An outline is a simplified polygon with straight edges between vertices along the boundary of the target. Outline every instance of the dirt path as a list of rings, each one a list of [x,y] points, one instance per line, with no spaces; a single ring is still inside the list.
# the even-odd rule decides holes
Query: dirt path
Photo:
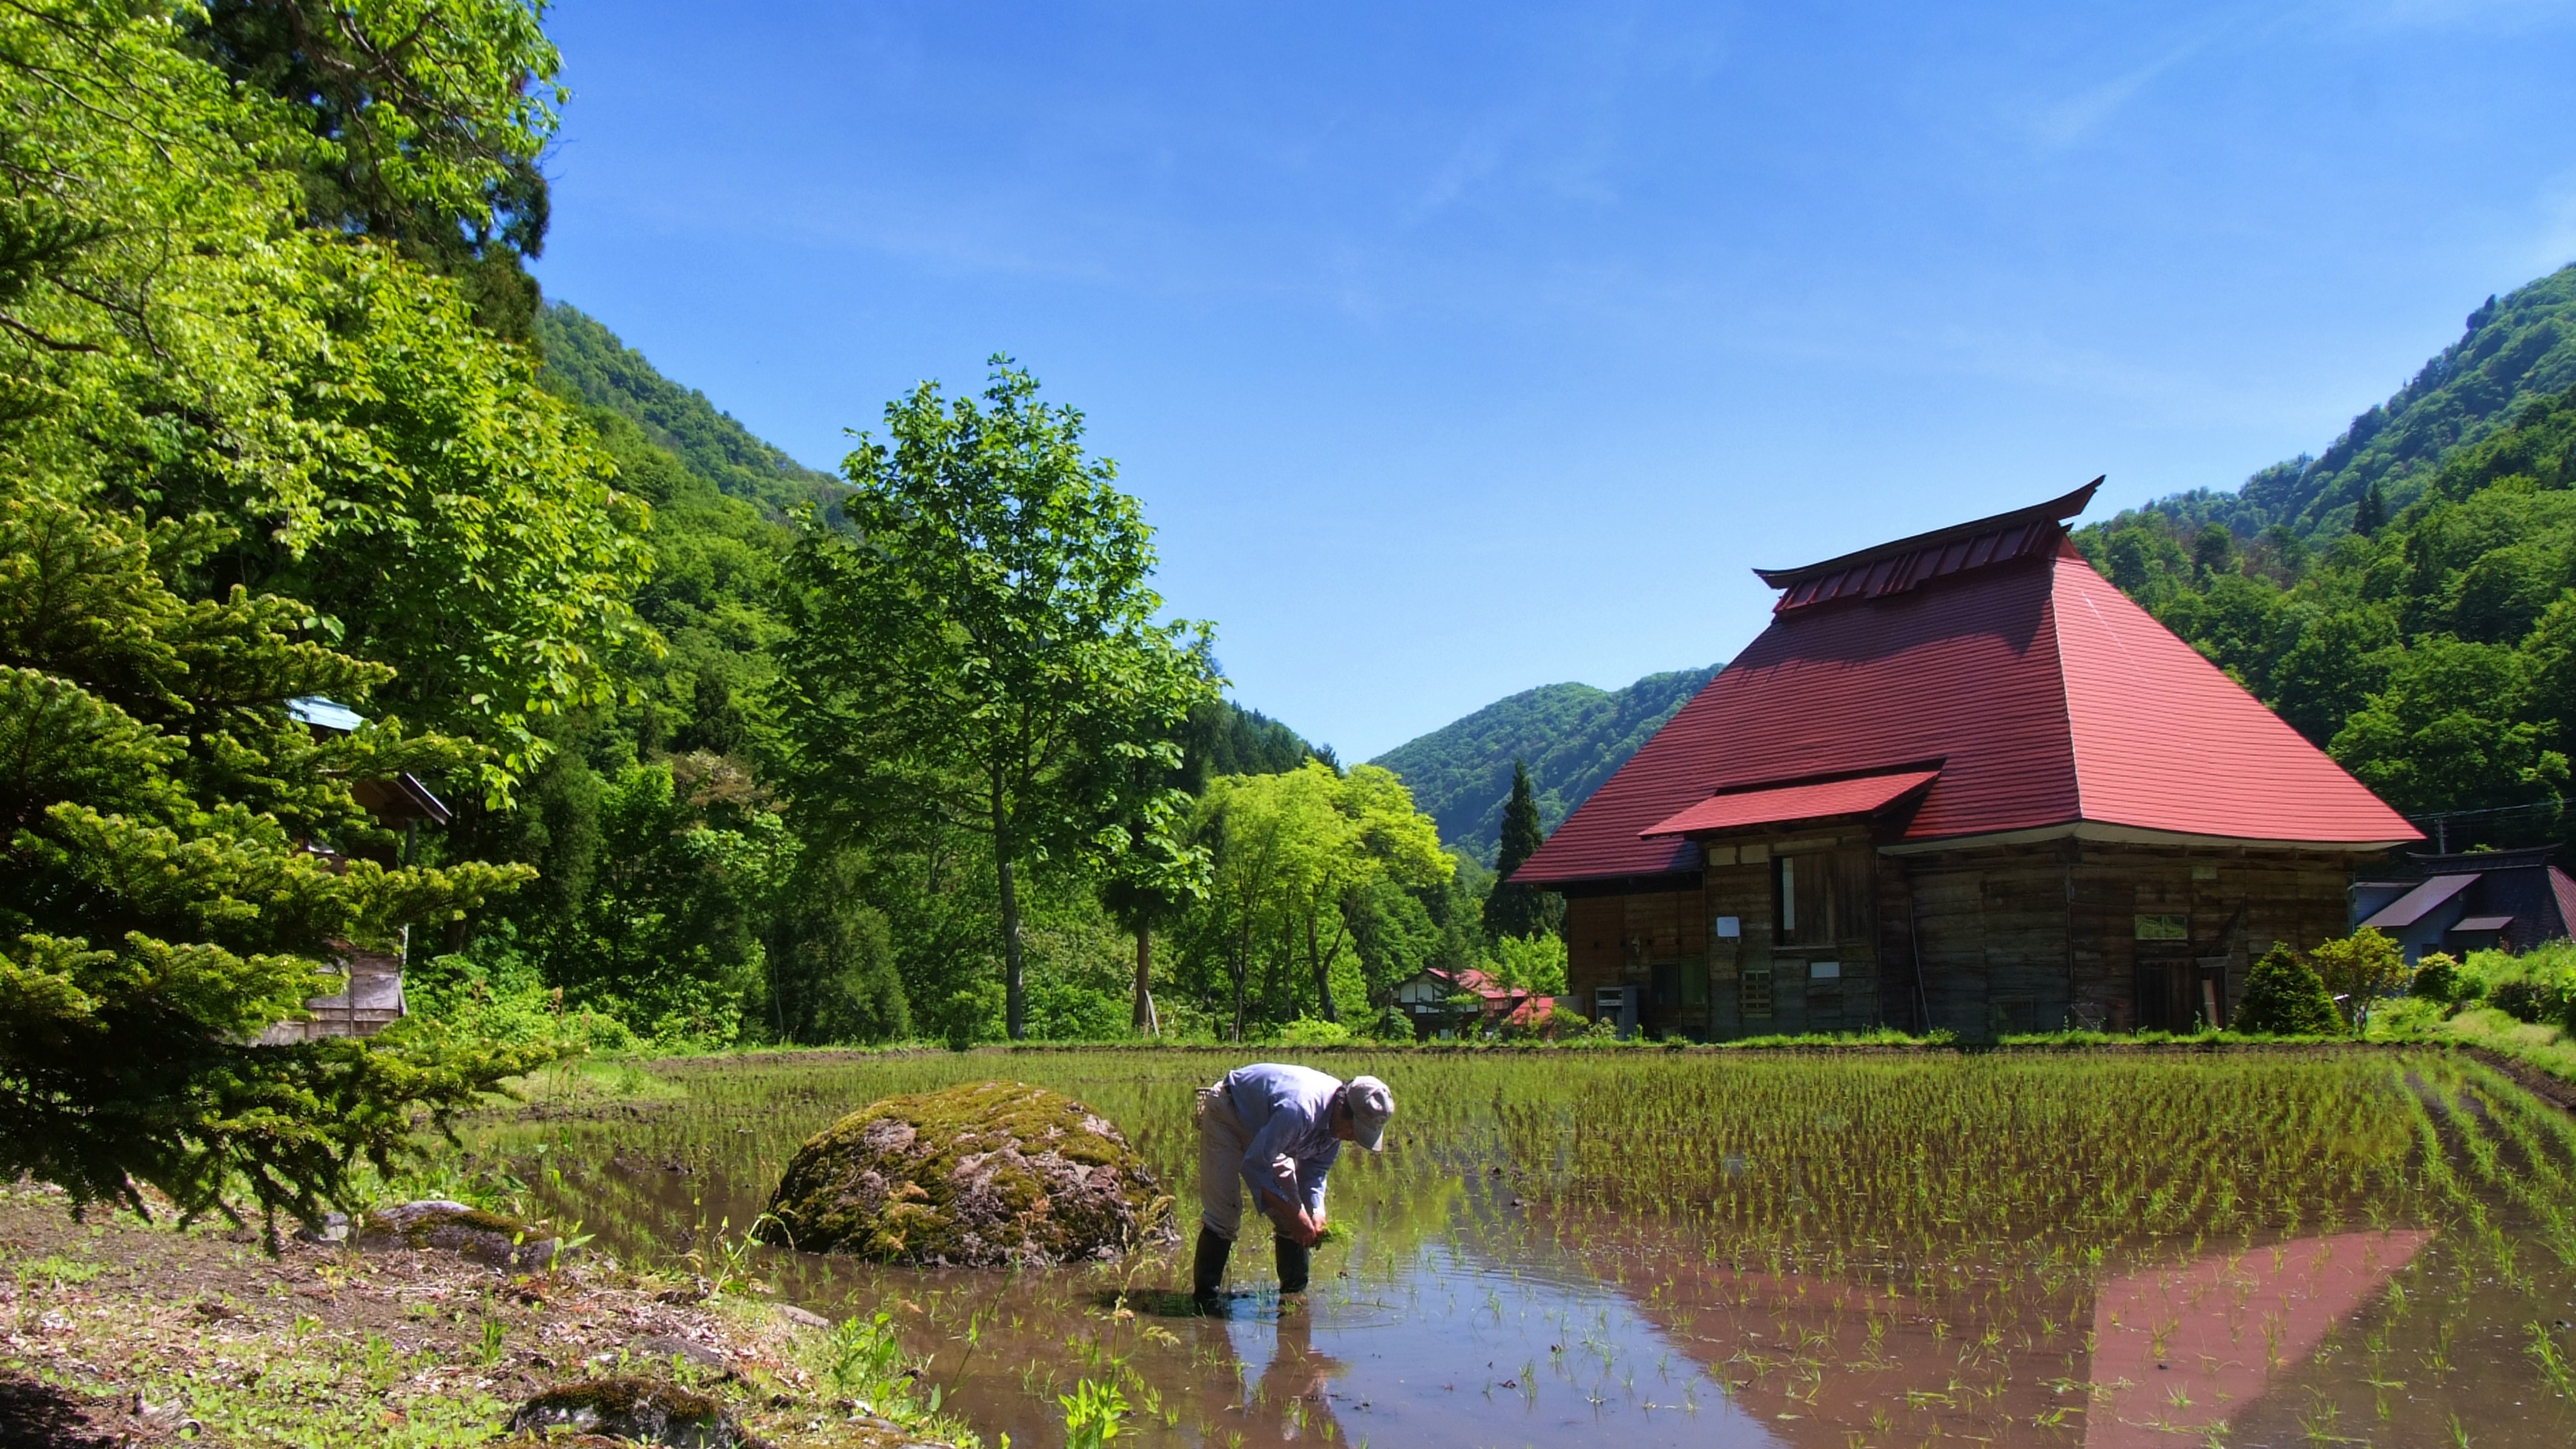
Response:
[[[579,1253],[550,1273],[510,1274],[438,1249],[367,1250],[296,1241],[271,1258],[253,1232],[201,1227],[184,1233],[118,1212],[75,1222],[58,1190],[24,1183],[0,1190],[0,1449],[81,1449],[172,1444],[337,1446],[387,1444],[423,1449],[483,1444],[500,1434],[517,1403],[549,1386],[615,1372],[670,1379],[725,1400],[746,1428],[779,1449],[920,1444],[939,1437],[906,1406],[886,1405],[912,1425],[876,1417],[879,1405],[834,1396],[831,1333],[753,1296],[698,1302],[692,1285],[639,1275]]]

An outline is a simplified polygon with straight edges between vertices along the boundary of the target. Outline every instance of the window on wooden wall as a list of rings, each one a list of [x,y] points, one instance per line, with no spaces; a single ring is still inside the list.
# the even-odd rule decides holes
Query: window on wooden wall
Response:
[[[1775,856],[1772,866],[1774,940],[1781,945],[1829,945],[1839,941],[1867,939],[1871,931],[1874,885],[1871,853],[1863,849]]]
[[[1749,967],[1742,971],[1739,980],[1739,1008],[1741,1016],[1748,1020],[1769,1019],[1773,1013],[1772,971],[1767,967]]]
[[[2141,941],[2187,941],[2190,937],[2188,915],[2175,913],[2139,913],[2134,918],[2134,937]]]

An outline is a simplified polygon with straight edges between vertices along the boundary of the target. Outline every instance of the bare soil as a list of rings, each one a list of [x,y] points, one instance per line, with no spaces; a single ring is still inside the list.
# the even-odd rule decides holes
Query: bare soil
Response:
[[[659,1375],[723,1399],[748,1430],[779,1449],[917,1444],[934,1435],[874,1417],[872,1407],[832,1399],[817,1380],[826,1333],[753,1296],[705,1301],[689,1282],[628,1272],[606,1258],[573,1252],[549,1272],[511,1274],[442,1250],[291,1241],[272,1257],[255,1231],[202,1226],[187,1230],[99,1210],[75,1221],[59,1189],[26,1183],[0,1188],[0,1449],[97,1449],[168,1444],[445,1447],[498,1438],[515,1406],[547,1387],[610,1374]]]

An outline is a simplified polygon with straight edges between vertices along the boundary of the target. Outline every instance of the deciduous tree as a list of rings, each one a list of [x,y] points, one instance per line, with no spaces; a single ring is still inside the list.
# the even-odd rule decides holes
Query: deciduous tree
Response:
[[[1039,401],[1037,380],[998,357],[983,399],[944,399],[934,383],[887,407],[887,441],[865,438],[843,465],[853,491],[842,507],[850,533],[812,522],[789,562],[791,639],[781,647],[787,761],[798,798],[816,821],[847,838],[906,825],[974,831],[990,838],[998,893],[1009,1035],[1023,1037],[1027,1020],[1017,872],[1035,860],[1081,864],[1124,848],[1120,822],[1137,816],[1135,770],[1101,767],[1103,760],[1178,766],[1174,735],[1190,708],[1216,691],[1204,625],[1161,619],[1150,532],[1134,499],[1116,489],[1114,464],[1084,455],[1080,412]]]

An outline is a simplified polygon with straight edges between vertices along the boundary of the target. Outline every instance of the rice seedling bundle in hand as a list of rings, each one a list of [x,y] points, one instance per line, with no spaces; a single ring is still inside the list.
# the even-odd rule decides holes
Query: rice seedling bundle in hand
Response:
[[[766,1241],[811,1252],[850,1254],[879,1261],[953,1266],[1046,1265],[1081,1259],[1107,1259],[1167,1229],[1169,1201],[1124,1134],[1113,1123],[1071,1098],[1030,1084],[986,1081],[884,1100],[846,1117],[802,1144],[774,1192],[759,1231]]]

